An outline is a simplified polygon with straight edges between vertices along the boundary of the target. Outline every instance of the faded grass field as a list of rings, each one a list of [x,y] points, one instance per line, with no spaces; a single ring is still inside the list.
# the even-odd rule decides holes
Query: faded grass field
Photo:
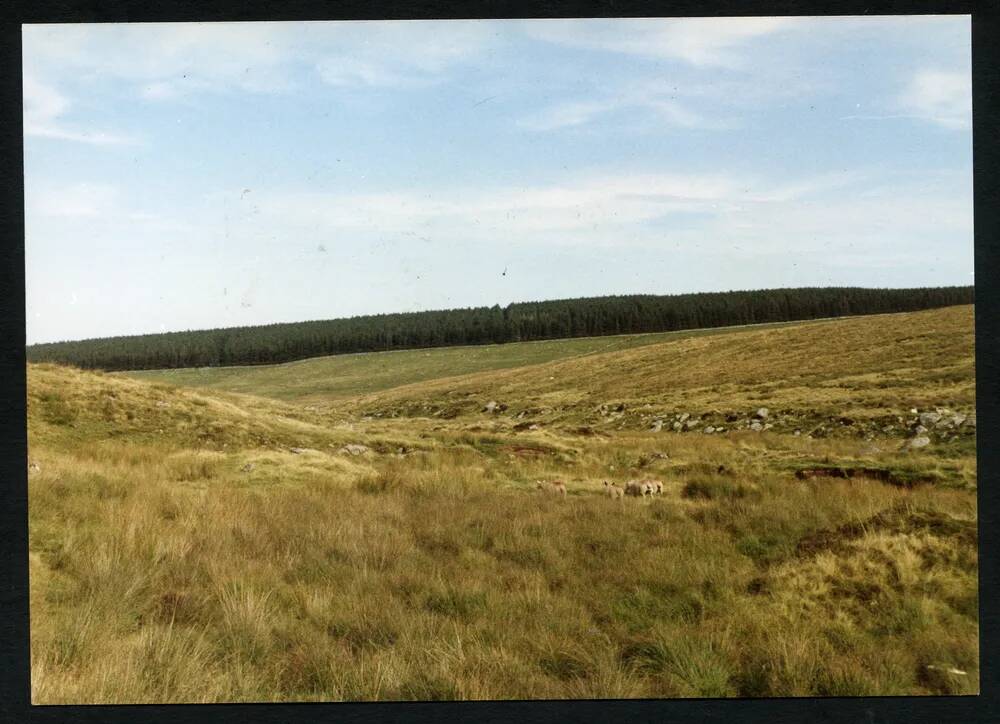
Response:
[[[975,436],[965,433],[902,452],[902,430],[874,435],[862,423],[908,416],[910,408],[974,408],[972,308],[954,309],[690,336],[605,352],[576,349],[515,369],[486,369],[444,379],[456,350],[431,350],[421,371],[414,353],[356,356],[351,365],[402,358],[407,370],[372,373],[384,382],[353,395],[309,393],[286,364],[287,384],[275,376],[256,396],[76,370],[49,365],[29,365],[29,508],[33,702],[74,703],[949,694],[977,693],[979,687]],[[650,432],[650,420],[683,411],[706,415],[751,411],[764,404],[791,421],[766,432]],[[661,497],[613,501],[603,496],[602,480],[659,477],[665,488]],[[797,479],[795,469],[842,464],[891,472],[890,483],[870,477]],[[853,421],[811,436],[791,431],[837,415]],[[534,480],[560,478],[570,490],[564,500],[535,490]],[[507,407],[492,415],[481,410],[490,399]],[[347,444],[365,445],[362,455],[341,450]]]

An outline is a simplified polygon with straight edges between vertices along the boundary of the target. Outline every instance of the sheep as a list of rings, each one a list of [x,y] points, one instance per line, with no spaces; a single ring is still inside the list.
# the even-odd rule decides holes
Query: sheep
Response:
[[[540,490],[546,490],[554,494],[565,496],[567,495],[567,490],[565,484],[561,481],[551,481],[547,483],[540,481],[536,481],[536,488]]]
[[[625,485],[624,494],[635,497],[642,497],[649,494],[645,482],[638,480],[629,480]]]
[[[647,479],[643,481],[646,486],[648,486],[649,494],[651,495],[653,494],[662,495],[663,485],[661,481],[653,479]]]
[[[29,465],[29,473],[33,473],[40,472],[41,468],[40,467],[37,463],[33,462],[32,461]]]
[[[606,494],[612,499],[620,500],[624,498],[625,491],[614,483],[610,483],[605,480],[604,483]]]

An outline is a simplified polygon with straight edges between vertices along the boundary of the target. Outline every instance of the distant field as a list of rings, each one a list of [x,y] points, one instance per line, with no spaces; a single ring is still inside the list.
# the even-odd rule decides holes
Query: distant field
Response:
[[[379,700],[730,697],[976,694],[979,690],[977,483],[973,309],[957,308],[761,328],[335,357],[265,368],[205,371],[200,388],[173,384],[200,371],[105,375],[52,364],[28,364],[29,509],[32,699],[35,704]],[[663,482],[662,496],[611,500],[602,483],[649,477]],[[565,480],[566,497],[535,489],[537,480]]]
[[[479,372],[516,368],[593,354],[619,351],[681,339],[730,333],[735,329],[764,329],[810,324],[822,324],[832,320],[815,320],[808,322],[794,322],[735,327],[726,327],[672,332],[524,342],[495,345],[469,346],[340,355],[316,358],[277,365],[153,370],[118,373],[141,379],[153,380],[191,387],[205,387],[292,401],[320,401],[361,395],[408,384]]]

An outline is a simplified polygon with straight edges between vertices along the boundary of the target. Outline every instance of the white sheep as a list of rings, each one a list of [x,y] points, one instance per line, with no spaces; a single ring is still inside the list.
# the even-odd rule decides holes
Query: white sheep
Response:
[[[564,496],[567,496],[567,490],[565,484],[561,481],[551,481],[547,483],[540,481],[536,481],[536,488],[540,490],[545,490],[551,493]]]
[[[626,482],[624,491],[625,495],[636,497],[642,497],[649,494],[646,484],[642,481],[633,479]]]
[[[647,479],[643,481],[648,487],[649,493],[650,495],[655,494],[662,495],[663,488],[663,484],[661,481],[653,479]]]

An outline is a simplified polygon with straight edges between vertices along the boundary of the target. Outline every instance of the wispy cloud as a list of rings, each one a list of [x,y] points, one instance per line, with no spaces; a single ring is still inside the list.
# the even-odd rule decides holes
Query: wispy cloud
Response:
[[[739,125],[735,119],[715,117],[693,110],[688,103],[676,100],[676,91],[672,94],[660,84],[649,83],[639,84],[632,83],[615,96],[606,96],[595,99],[582,99],[557,103],[525,116],[518,120],[519,127],[534,131],[550,131],[588,124],[606,114],[625,111],[645,111],[651,114],[655,120],[665,125],[679,128],[713,130],[729,130]]]
[[[41,137],[100,145],[114,145],[135,143],[136,139],[129,136],[101,130],[86,129],[66,124],[61,118],[70,106],[70,100],[54,88],[44,84],[29,75],[23,79],[23,116],[24,134],[28,136]]]
[[[337,86],[383,87],[424,85],[443,81],[453,67],[470,61],[497,41],[485,22],[401,21],[366,25],[363,41],[348,33],[336,35],[334,42],[317,49],[319,57],[315,67],[324,82]]]
[[[679,60],[696,66],[743,67],[748,61],[738,51],[739,46],[752,39],[778,32],[796,21],[789,19],[765,17],[752,18],[623,19],[612,23],[600,20],[582,21],[549,20],[525,22],[526,32],[534,38],[564,45],[588,49],[658,58]]]
[[[899,106],[916,116],[948,128],[962,130],[970,128],[972,107],[971,86],[971,78],[969,72],[957,72],[925,69],[916,73],[898,100]]]
[[[713,217],[788,204],[849,183],[851,179],[841,175],[775,183],[757,178],[739,178],[721,174],[613,174],[595,174],[579,180],[542,186],[472,189],[408,190],[371,194],[342,194],[306,191],[261,194],[255,202],[260,213],[253,222],[335,236],[343,232],[416,236],[490,242],[500,238],[534,244],[593,244],[622,243],[626,235],[634,236],[645,224],[666,222],[679,215],[699,214]]]

